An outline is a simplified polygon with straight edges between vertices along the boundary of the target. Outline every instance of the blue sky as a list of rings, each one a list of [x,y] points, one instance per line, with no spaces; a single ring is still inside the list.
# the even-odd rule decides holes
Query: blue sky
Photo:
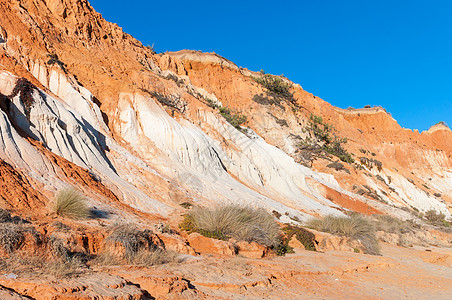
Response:
[[[229,59],[238,65],[256,71],[263,69],[268,73],[283,74],[293,81],[302,85],[304,89],[339,107],[363,107],[367,105],[380,105],[386,108],[401,125],[406,128],[425,130],[439,121],[444,121],[452,127],[452,1],[399,1],[395,0],[365,1],[330,0],[304,1],[235,1],[150,1],[136,0],[120,1],[90,0],[93,7],[109,21],[116,23],[146,45],[154,44],[157,52],[191,49],[209,52],[213,51]]]

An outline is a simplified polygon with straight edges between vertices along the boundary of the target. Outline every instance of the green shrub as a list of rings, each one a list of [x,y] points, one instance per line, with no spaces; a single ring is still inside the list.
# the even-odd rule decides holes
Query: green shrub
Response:
[[[226,206],[221,206],[210,209],[206,208],[196,207],[186,214],[184,220],[180,225],[180,228],[189,232],[197,232],[208,237],[226,240],[232,238],[249,242],[256,242],[263,245],[276,247],[280,240],[280,228],[278,224],[268,212],[261,208],[257,209],[235,205],[228,205]]]
[[[372,223],[358,215],[355,214],[350,217],[345,217],[329,216],[318,219],[313,219],[308,223],[309,227],[319,231],[326,232],[336,235],[345,236],[358,240],[362,243],[366,250],[366,253],[375,255],[379,254],[379,247],[376,235],[376,228]]]
[[[316,149],[319,145],[321,150],[332,155],[338,157],[342,161],[349,163],[353,163],[354,159],[348,151],[346,151],[343,145],[347,143],[347,138],[340,138],[336,135],[334,126],[323,122],[322,117],[311,114],[306,128],[311,134],[313,138],[309,137],[300,143],[301,149]]]
[[[284,242],[282,242],[276,246],[275,251],[278,256],[283,256],[288,253],[294,253],[294,252],[293,248],[288,245],[288,243]]]
[[[232,112],[232,110],[226,107],[218,107],[221,115],[225,118],[227,122],[228,122],[237,129],[241,130],[241,125],[247,122],[247,117],[244,115],[240,113],[236,113]]]
[[[265,74],[265,72],[261,71],[261,73],[260,77],[253,77],[254,80],[258,83],[262,85],[270,91],[280,96],[288,99],[293,102],[293,94],[289,91],[292,86],[291,84],[287,83],[281,78],[280,77],[269,74]]]
[[[432,209],[426,212],[425,211],[424,217],[429,223],[435,226],[446,227],[450,227],[450,223],[449,222],[445,220],[445,215],[441,212],[438,213],[438,212]]]
[[[315,251],[316,251],[315,244],[315,235],[311,232],[303,228],[298,226],[288,225],[287,227],[283,228],[283,230],[286,235],[286,243],[288,244],[294,235],[299,242],[304,245],[306,250]]]
[[[90,211],[85,203],[85,201],[81,194],[72,188],[66,188],[58,193],[56,199],[55,203],[54,210],[56,214],[64,217],[68,217],[74,219],[87,219],[90,215]]]
[[[186,209],[191,209],[189,208],[193,207],[193,204],[189,202],[182,202],[184,203],[180,203],[179,205]]]

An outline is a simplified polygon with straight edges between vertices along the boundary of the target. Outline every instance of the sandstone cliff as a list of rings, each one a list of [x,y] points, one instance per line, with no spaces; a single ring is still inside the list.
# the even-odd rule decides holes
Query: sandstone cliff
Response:
[[[203,206],[231,203],[260,207],[279,213],[281,223],[299,223],[320,215],[342,215],[349,210],[367,214],[392,214],[404,219],[412,218],[405,210],[428,211],[433,209],[450,218],[452,209],[452,132],[445,124],[438,124],[423,133],[402,128],[384,108],[338,109],[283,77],[278,79],[290,86],[290,97],[286,98],[273,94],[257,80],[262,74],[237,67],[234,63],[216,54],[188,50],[157,54],[126,33],[117,25],[105,21],[86,0],[0,0],[0,207],[31,215],[35,219],[47,220],[52,202],[57,192],[67,186],[74,186],[86,196],[91,206],[108,213],[112,217],[101,222],[112,224],[120,220],[148,223],[163,221],[176,226],[184,209],[179,205],[186,201]],[[300,144],[311,134],[306,130],[312,115],[321,116],[323,121],[334,126],[339,137],[348,139],[344,146],[355,162],[341,162],[333,154],[305,160]],[[230,113],[247,116],[240,126],[227,121]],[[99,227],[96,221],[88,221],[87,226]],[[111,282],[121,281],[110,277]]]

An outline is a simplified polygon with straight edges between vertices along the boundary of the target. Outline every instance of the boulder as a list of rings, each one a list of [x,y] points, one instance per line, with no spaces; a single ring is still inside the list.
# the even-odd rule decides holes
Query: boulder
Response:
[[[198,233],[191,233],[187,238],[189,244],[197,253],[206,254],[229,255],[231,256],[236,254],[236,249],[232,243],[230,242],[214,239],[209,238],[203,236]]]
[[[349,237],[332,235],[332,234],[310,230],[315,234],[315,238],[316,244],[315,246],[317,251],[321,251],[322,252],[336,250],[334,251],[354,252],[365,253],[365,248],[359,241],[350,239]]]
[[[194,249],[188,245],[186,241],[183,241],[180,237],[172,235],[166,234],[158,234],[159,239],[160,238],[163,243],[166,250],[169,250],[177,252],[183,254],[196,255],[196,253]]]
[[[248,258],[252,258],[254,259],[258,258],[262,258],[265,256],[267,256],[270,250],[268,247],[259,244],[255,242],[251,242],[251,243],[244,241],[239,241],[235,243],[235,247],[236,246],[238,251],[238,255],[241,255]]]

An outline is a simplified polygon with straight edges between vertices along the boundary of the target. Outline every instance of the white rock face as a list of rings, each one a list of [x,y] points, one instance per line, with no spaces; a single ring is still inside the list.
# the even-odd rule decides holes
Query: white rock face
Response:
[[[98,131],[108,132],[108,128],[103,121],[101,112],[98,106],[93,103],[93,96],[90,91],[78,84],[74,79],[70,79],[57,67],[48,68],[38,63],[34,63],[31,72],[37,79],[53,93],[56,95],[73,110],[79,113],[83,118],[86,121]]]
[[[35,88],[32,93],[33,101],[27,118],[24,104],[21,100],[21,93],[15,96],[12,101],[10,120],[3,111],[0,118],[1,131],[0,158],[31,173],[37,179],[45,182],[51,189],[57,190],[61,185],[55,186],[48,177],[56,178],[59,176],[52,176],[52,168],[48,160],[22,137],[16,131],[11,122],[15,123],[28,135],[41,142],[52,152],[86,169],[90,170],[104,180],[121,200],[135,208],[151,212],[155,212],[165,216],[169,213],[169,208],[162,203],[151,198],[118,175],[113,164],[108,158],[104,147],[115,142],[99,132],[77,112],[61,101]],[[0,72],[0,94],[10,95],[17,81],[16,77],[7,72]],[[120,150],[125,154],[126,150]],[[82,104],[81,108],[87,107]]]
[[[425,212],[432,209],[442,213],[449,219],[451,215],[447,208],[446,204],[441,202],[432,195],[428,194],[424,191],[418,188],[402,176],[398,175],[394,175],[393,180],[393,184],[397,193],[401,199],[405,200],[405,202],[421,211],[421,212]]]
[[[250,133],[250,138],[210,112],[199,112],[205,125],[229,143],[229,147],[222,147],[220,143],[202,130],[186,120],[177,121],[172,118],[153,100],[140,95],[125,94],[121,95],[117,113],[119,121],[113,124],[124,139],[146,159],[152,159],[151,148],[156,147],[168,157],[167,165],[172,167],[176,178],[182,174],[191,179],[184,183],[190,185],[190,189],[196,189],[193,182],[202,187],[202,198],[207,198],[211,202],[224,203],[224,202],[263,206],[270,210],[274,209],[283,213],[287,211],[304,219],[304,217],[292,210],[306,210],[323,214],[337,214],[336,205],[323,197],[306,183],[306,176],[330,185],[338,184],[331,175],[320,174],[295,163],[293,159],[280,150],[268,144],[254,133]],[[239,181],[231,176],[235,176]]]

